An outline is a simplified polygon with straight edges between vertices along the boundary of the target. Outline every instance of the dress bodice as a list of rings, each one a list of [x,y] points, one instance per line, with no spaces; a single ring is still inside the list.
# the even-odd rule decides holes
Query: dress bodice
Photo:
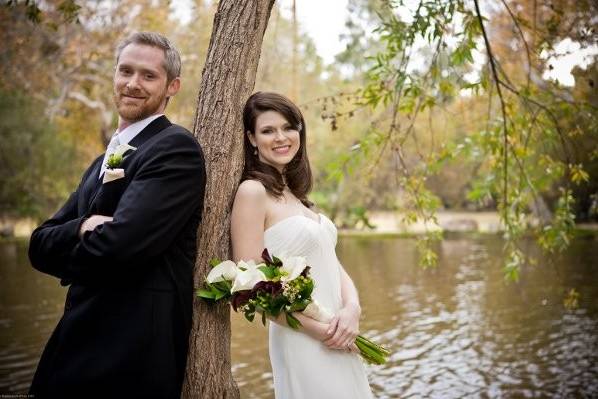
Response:
[[[280,253],[281,251],[298,256],[307,256],[319,247],[331,245],[333,250],[336,244],[337,236],[337,230],[333,223],[323,214],[319,214],[319,220],[312,219],[303,215],[296,215],[285,218],[266,229],[264,233],[264,240],[267,248]]]
[[[318,221],[302,215],[295,215],[281,220],[264,231],[264,243],[270,254],[274,255],[301,256],[306,258],[307,264],[311,267],[310,272],[315,284],[313,295],[316,300],[333,311],[339,310],[341,304],[340,289],[340,273],[339,264],[335,250],[337,239],[337,230],[332,221],[320,213]]]

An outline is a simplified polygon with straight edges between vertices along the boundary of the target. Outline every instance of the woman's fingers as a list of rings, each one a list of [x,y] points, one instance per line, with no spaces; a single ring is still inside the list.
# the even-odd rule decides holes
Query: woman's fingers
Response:
[[[329,327],[326,333],[327,334],[329,338],[334,336],[336,333],[338,325],[339,319],[339,317],[335,315],[329,324]]]
[[[331,348],[338,349],[346,349],[348,345],[354,341],[354,336],[348,326],[346,326],[341,323],[339,323],[336,330],[335,334],[329,339],[325,341],[325,344]]]

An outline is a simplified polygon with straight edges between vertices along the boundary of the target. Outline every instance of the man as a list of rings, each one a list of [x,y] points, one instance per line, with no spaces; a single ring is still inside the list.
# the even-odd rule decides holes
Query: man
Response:
[[[118,128],[105,154],[97,158],[86,171],[78,188],[54,217],[45,222],[32,233],[29,251],[30,262],[38,270],[60,278],[63,285],[69,285],[64,313],[44,351],[29,392],[37,398],[95,397],[110,398],[174,398],[180,396],[185,369],[192,310],[193,288],[192,272],[196,253],[196,234],[203,204],[205,177],[203,154],[196,140],[182,127],[172,124],[163,114],[169,100],[180,88],[180,55],[164,36],[146,32],[133,34],[118,46],[114,79],[114,99],[119,115]],[[124,149],[128,149],[123,157],[115,156]]]

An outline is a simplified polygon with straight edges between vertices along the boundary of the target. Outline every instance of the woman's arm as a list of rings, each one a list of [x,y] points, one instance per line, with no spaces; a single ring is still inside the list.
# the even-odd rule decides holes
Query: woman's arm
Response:
[[[317,321],[311,318],[304,315],[300,312],[294,312],[293,315],[301,324],[298,330],[302,332],[319,341],[324,341],[331,338],[333,336],[327,332],[329,329],[329,324]],[[285,327],[291,328],[287,323],[285,314],[281,313],[276,319],[272,318],[270,320],[275,323]]]
[[[329,347],[335,349],[345,349],[352,344],[359,333],[359,320],[361,312],[357,290],[352,280],[343,267],[339,264],[340,269],[341,291],[341,295],[343,303],[343,307],[332,320],[329,329],[327,332],[333,336],[324,342]]]
[[[231,218],[231,238],[234,261],[245,260],[245,261],[254,260],[257,262],[261,262],[261,255],[264,248],[264,230],[266,214],[267,193],[264,187],[260,182],[252,180],[246,180],[240,184],[234,200]]]

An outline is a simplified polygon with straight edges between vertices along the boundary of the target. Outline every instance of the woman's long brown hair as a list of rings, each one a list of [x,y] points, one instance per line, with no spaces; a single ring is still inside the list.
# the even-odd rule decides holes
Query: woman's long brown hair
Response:
[[[306,127],[302,113],[296,105],[283,95],[271,92],[257,92],[250,96],[245,105],[243,113],[244,133],[244,169],[241,181],[251,179],[260,181],[264,186],[269,194],[277,198],[282,197],[285,183],[293,194],[307,207],[311,207],[312,203],[306,198],[312,187],[312,175],[306,149]],[[280,113],[294,129],[298,130],[300,138],[300,146],[296,155],[285,167],[282,174],[274,167],[260,161],[258,156],[254,154],[254,148],[249,140],[248,133],[255,135],[255,125],[257,117],[262,113],[268,111],[274,111]]]

